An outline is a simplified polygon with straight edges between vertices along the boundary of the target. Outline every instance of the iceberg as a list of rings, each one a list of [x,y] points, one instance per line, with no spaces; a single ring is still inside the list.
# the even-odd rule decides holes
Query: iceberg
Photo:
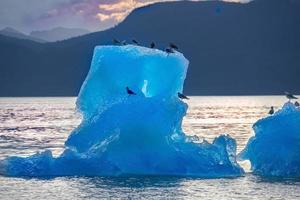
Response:
[[[282,108],[272,115],[257,121],[253,126],[256,135],[250,138],[244,150],[239,154],[239,158],[243,160],[249,160],[254,174],[257,174],[263,176],[288,177],[300,177],[300,108],[295,106],[292,102],[286,102]]]
[[[8,176],[27,176],[32,177],[55,176],[117,176],[140,175],[164,175],[205,177],[209,178],[216,177],[233,177],[242,175],[244,171],[238,164],[236,160],[236,141],[228,135],[222,135],[218,137],[211,143],[206,141],[198,142],[184,133],[181,127],[183,118],[189,106],[178,98],[177,93],[182,92],[189,62],[180,52],[169,54],[160,50],[130,45],[125,46],[99,46],[95,48],[91,68],[79,94],[76,105],[78,110],[82,115],[82,122],[70,135],[65,144],[65,151],[57,157],[53,156],[51,151],[46,151],[27,157],[9,157],[0,162],[0,172]],[[129,96],[126,91],[127,86],[137,94]]]

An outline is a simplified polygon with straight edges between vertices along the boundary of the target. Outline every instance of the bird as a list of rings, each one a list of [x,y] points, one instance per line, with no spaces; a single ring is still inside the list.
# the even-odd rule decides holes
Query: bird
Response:
[[[272,105],[271,108],[269,112],[268,113],[269,115],[273,115],[274,113],[274,107]]]
[[[173,53],[174,53],[173,49],[169,48],[166,48],[165,50],[168,54]]]
[[[138,45],[138,42],[134,39],[132,39],[132,42],[137,45]]]
[[[286,98],[288,98],[290,102],[291,99],[299,99],[292,94],[288,92],[285,92]]]
[[[298,101],[297,101],[293,104],[297,107],[299,107],[300,105]]]
[[[135,95],[137,94],[130,89],[128,88],[130,87],[126,87],[127,94],[131,95]]]
[[[117,45],[121,44],[121,42],[117,39],[114,38],[113,41],[114,44]]]
[[[183,94],[179,92],[177,93],[179,98],[182,99],[187,99],[188,101],[189,98]]]
[[[150,45],[151,48],[155,48],[155,43],[153,41]]]
[[[177,49],[179,49],[177,45],[173,43],[170,43],[169,46],[173,49],[179,50]]]
[[[127,44],[126,40],[123,40],[122,43],[122,45],[127,45]]]

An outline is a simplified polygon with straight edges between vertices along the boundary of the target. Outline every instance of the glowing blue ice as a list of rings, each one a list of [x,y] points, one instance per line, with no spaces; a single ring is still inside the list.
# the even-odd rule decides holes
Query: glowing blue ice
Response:
[[[96,175],[104,176],[133,175],[169,175],[211,177],[228,177],[241,175],[243,171],[236,162],[236,141],[228,136],[221,136],[215,139],[211,144],[205,141],[198,143],[194,142],[182,132],[181,126],[182,120],[186,113],[187,105],[177,97],[177,91],[181,93],[188,66],[188,62],[181,53],[168,54],[163,51],[128,45],[129,46],[106,46],[96,47],[90,71],[87,78],[82,87],[77,102],[77,108],[83,115],[82,123],[71,134],[65,144],[65,151],[56,159],[49,150],[26,158],[16,157],[8,158],[1,163],[3,173],[10,176],[37,176]],[[138,94],[130,97],[125,91],[126,85]]]
[[[247,146],[240,154],[241,159],[250,160],[253,172],[260,175],[265,176],[295,177],[300,177],[300,108],[296,108],[293,103],[286,103],[281,110],[278,111],[273,115],[260,120],[253,125],[253,128],[255,132],[255,136],[249,139]]]

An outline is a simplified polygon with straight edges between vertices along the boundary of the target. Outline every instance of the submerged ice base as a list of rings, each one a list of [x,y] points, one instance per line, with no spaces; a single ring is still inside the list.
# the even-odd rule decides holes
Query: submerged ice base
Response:
[[[65,151],[58,157],[53,157],[51,151],[46,151],[26,158],[18,157],[10,157],[0,162],[1,173],[10,176],[65,176],[69,175],[104,176],[143,175],[165,175],[211,177],[228,177],[239,176],[244,172],[236,161],[236,141],[228,136],[220,136],[211,143],[206,142],[196,143],[184,134],[181,127],[182,121],[188,106],[177,97],[177,92],[182,92],[188,66],[188,62],[181,53],[168,54],[160,50],[128,45],[126,46],[104,46],[96,47],[90,71],[81,89],[77,102],[77,107],[83,116],[82,122],[71,134],[65,143]],[[127,86],[138,94],[128,96],[125,90]]]
[[[300,108],[295,107],[293,103],[288,102],[278,111],[272,115],[256,122],[253,126],[256,135],[249,139],[248,143],[244,150],[240,153],[239,157],[244,160],[248,160],[251,162],[251,166],[254,173],[264,176],[291,177],[300,177]]]

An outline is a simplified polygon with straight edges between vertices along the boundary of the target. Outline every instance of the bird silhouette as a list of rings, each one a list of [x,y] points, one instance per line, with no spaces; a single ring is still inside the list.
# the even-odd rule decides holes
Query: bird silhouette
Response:
[[[290,100],[289,101],[293,99],[299,99],[296,97],[292,94],[288,92],[285,92],[286,98]]]
[[[135,95],[137,94],[130,89],[128,88],[130,87],[126,87],[127,94],[131,95]]]
[[[137,45],[138,45],[138,42],[134,39],[132,39],[132,42]]]
[[[114,38],[113,41],[114,44],[116,45],[120,45],[121,43],[119,40]]]
[[[297,101],[293,104],[297,107],[299,107],[300,105],[298,101]]]
[[[151,48],[155,48],[155,43],[153,41],[150,45]]]
[[[182,99],[187,99],[188,101],[189,98],[183,94],[179,92],[177,93],[179,98]]]
[[[168,54],[172,53],[176,53],[172,50],[174,49],[168,48],[165,49],[165,50]]]
[[[173,49],[179,50],[177,49],[179,49],[177,45],[173,43],[170,43],[169,46]]]
[[[271,108],[269,112],[268,113],[269,115],[273,115],[274,113],[274,107],[272,105]]]

